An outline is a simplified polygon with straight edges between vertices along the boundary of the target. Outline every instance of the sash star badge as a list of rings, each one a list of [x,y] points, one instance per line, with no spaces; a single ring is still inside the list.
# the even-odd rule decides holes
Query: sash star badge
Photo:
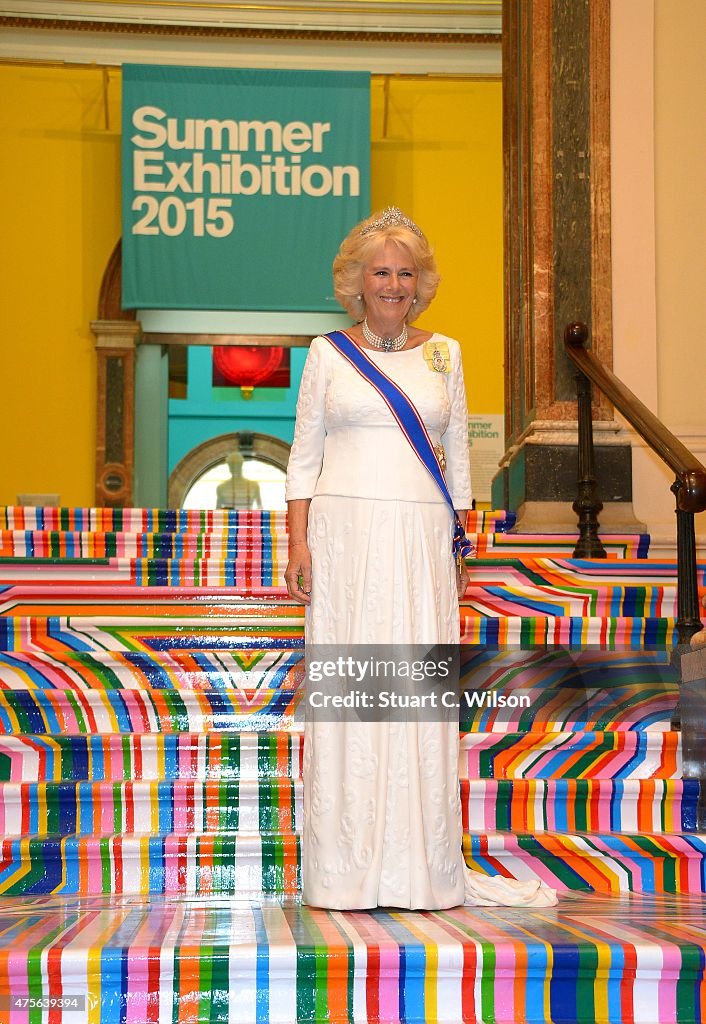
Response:
[[[436,372],[445,373],[449,373],[450,357],[448,345],[446,342],[426,341],[423,347],[423,356],[430,369]]]

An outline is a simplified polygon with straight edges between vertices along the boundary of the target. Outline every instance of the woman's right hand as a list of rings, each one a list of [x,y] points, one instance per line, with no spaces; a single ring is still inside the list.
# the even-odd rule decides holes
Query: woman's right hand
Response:
[[[304,540],[300,542],[290,543],[288,564],[284,574],[288,595],[296,602],[307,605],[311,603],[311,556],[308,545]]]

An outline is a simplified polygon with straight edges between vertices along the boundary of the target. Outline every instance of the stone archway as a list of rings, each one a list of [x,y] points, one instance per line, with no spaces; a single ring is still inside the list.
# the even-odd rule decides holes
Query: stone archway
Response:
[[[173,508],[181,507],[186,495],[196,480],[206,471],[221,462],[236,449],[244,455],[264,462],[286,471],[289,455],[290,445],[274,436],[258,433],[237,432],[218,435],[198,445],[179,461],[170,475],[168,483],[168,507]]]

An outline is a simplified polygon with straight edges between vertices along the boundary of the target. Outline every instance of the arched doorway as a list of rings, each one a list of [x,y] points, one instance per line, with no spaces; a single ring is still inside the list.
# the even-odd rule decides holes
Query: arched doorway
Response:
[[[284,481],[290,448],[286,442],[269,435],[242,431],[220,435],[198,445],[182,458],[169,476],[168,491],[168,504],[170,508],[262,507],[274,510],[285,510]],[[241,487],[242,494],[232,493],[230,501],[227,494],[232,472],[228,464],[234,453],[238,458],[243,479],[255,485],[249,488]]]

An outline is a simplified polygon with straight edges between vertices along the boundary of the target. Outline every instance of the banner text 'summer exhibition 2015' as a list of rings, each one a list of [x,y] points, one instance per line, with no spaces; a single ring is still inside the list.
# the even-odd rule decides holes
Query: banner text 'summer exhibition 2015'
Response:
[[[123,308],[338,311],[331,286],[331,263],[341,240],[354,224],[369,213],[370,85],[368,73],[125,65],[123,77]]]

